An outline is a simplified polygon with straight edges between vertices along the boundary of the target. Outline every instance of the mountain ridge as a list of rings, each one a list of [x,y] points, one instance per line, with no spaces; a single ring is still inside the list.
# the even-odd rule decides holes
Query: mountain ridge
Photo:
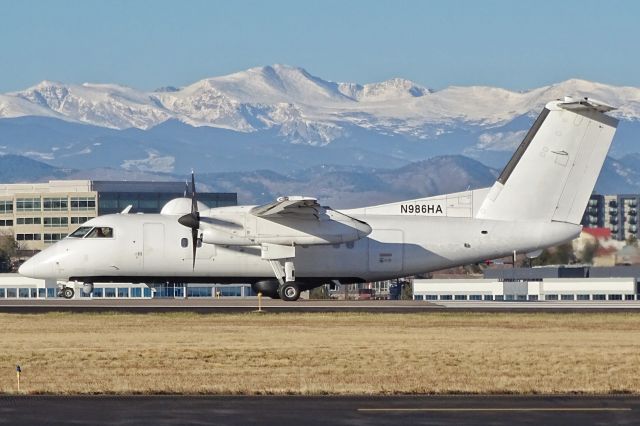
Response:
[[[183,87],[170,87],[150,92],[115,84],[86,83],[77,85],[46,81],[25,90],[0,95],[0,153],[26,156],[59,168],[69,168],[87,174],[96,169],[143,175],[151,173],[177,174],[193,169],[208,173],[249,172],[268,169],[290,177],[324,165],[365,170],[359,175],[350,175],[354,182],[367,176],[375,187],[376,177],[369,170],[397,169],[415,162],[441,156],[462,154],[494,169],[502,169],[546,102],[568,94],[592,97],[621,108],[611,113],[621,121],[610,154],[610,166],[619,175],[604,182],[618,182],[625,188],[635,188],[637,182],[631,155],[640,152],[640,88],[613,86],[577,79],[519,92],[484,86],[455,86],[434,90],[399,77],[376,83],[343,83],[324,80],[299,67],[274,65],[253,68],[224,76],[206,78]],[[459,173],[466,174],[465,166],[460,166]]]
[[[0,117],[47,114],[63,119],[122,130],[128,128],[148,129],[169,119],[177,119],[191,125],[227,128],[243,132],[253,132],[288,124],[342,128],[344,124],[387,129],[401,134],[428,137],[430,133],[422,128],[429,124],[456,121],[488,125],[496,125],[539,109],[547,101],[569,95],[594,96],[608,103],[619,101],[625,105],[617,114],[626,119],[640,119],[640,88],[608,85],[576,79],[519,92],[488,86],[452,86],[439,90],[429,89],[409,80],[398,78],[372,83],[332,82],[313,75],[303,68],[277,64],[271,66],[257,67],[223,76],[206,78],[181,88],[148,92],[117,84],[101,83],[68,84],[46,80],[27,89],[0,95]],[[310,136],[306,142],[311,143],[319,141]],[[361,120],[366,114],[369,120]],[[401,125],[393,125],[399,120]]]
[[[248,172],[196,172],[199,191],[237,192],[239,204],[257,204],[268,203],[283,195],[299,194],[316,197],[324,204],[336,208],[350,208],[387,203],[491,186],[500,172],[473,159],[460,155],[447,155],[419,161],[393,169],[381,169],[353,166],[322,165],[285,174],[269,170],[256,170]],[[50,179],[141,180],[163,181],[188,179],[188,175],[166,173],[131,171],[107,168],[88,170],[62,169],[25,157],[9,155],[0,155],[0,180],[7,183],[30,182],[42,182]],[[607,158],[596,187],[596,193],[640,192],[640,171],[627,163],[638,160],[633,156],[619,160]]]

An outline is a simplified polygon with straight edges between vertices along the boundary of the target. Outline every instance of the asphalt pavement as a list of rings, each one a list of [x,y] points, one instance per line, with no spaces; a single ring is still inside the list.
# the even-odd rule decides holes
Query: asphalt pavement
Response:
[[[445,311],[484,312],[581,312],[585,311],[606,312],[613,311],[640,312],[640,301],[556,302],[551,301],[531,302],[526,301],[520,302],[442,302],[434,303],[423,301],[393,301],[385,300],[337,301],[301,300],[294,302],[285,302],[280,300],[264,299],[260,307],[257,299],[231,299],[191,298],[193,299],[77,299],[72,300],[50,299],[0,299],[0,312],[9,313],[39,313],[63,311],[76,312],[105,312],[112,311],[132,313],[173,312],[222,313],[239,312],[252,312],[261,309],[268,312],[354,312],[394,313],[439,312]]]
[[[548,425],[640,425],[640,397],[636,396],[377,396],[188,396],[0,396],[0,425],[159,425],[201,425],[205,424],[224,425],[391,425]]]

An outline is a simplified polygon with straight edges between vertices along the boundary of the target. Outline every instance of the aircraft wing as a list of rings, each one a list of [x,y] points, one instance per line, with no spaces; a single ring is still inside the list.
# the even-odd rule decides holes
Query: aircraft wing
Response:
[[[296,196],[291,196],[287,197],[279,197],[275,202],[255,207],[249,212],[256,216],[265,218],[288,217],[295,216],[299,218],[310,218],[320,219],[320,215],[325,214],[325,209],[318,203],[317,199],[308,197]]]

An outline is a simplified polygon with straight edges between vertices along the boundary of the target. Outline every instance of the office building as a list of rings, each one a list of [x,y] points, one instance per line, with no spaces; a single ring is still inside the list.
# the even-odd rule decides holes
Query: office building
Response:
[[[93,181],[89,180],[52,180],[47,183],[0,184],[0,233],[11,234],[18,242],[21,250],[41,250],[63,238],[84,222],[99,215],[118,213],[131,204],[131,213],[159,213],[163,205],[171,199],[183,196],[186,188],[184,182]],[[211,207],[237,205],[237,195],[233,193],[214,193],[204,192],[198,194],[198,200]]]
[[[636,239],[640,236],[638,222],[638,207],[640,203],[640,194],[598,195],[600,194],[593,194],[589,201],[582,220],[582,225],[589,228],[606,228],[610,229],[613,237],[618,240],[627,240],[631,237],[635,237]]]

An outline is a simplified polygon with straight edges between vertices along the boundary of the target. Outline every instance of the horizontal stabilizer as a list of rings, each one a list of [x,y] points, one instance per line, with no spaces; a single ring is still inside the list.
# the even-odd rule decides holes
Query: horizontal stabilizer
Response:
[[[590,110],[602,113],[605,113],[617,109],[602,102],[587,98],[579,101],[574,101],[572,98],[566,97],[564,102],[558,103],[558,106],[562,108],[567,110],[578,111],[586,111]]]

